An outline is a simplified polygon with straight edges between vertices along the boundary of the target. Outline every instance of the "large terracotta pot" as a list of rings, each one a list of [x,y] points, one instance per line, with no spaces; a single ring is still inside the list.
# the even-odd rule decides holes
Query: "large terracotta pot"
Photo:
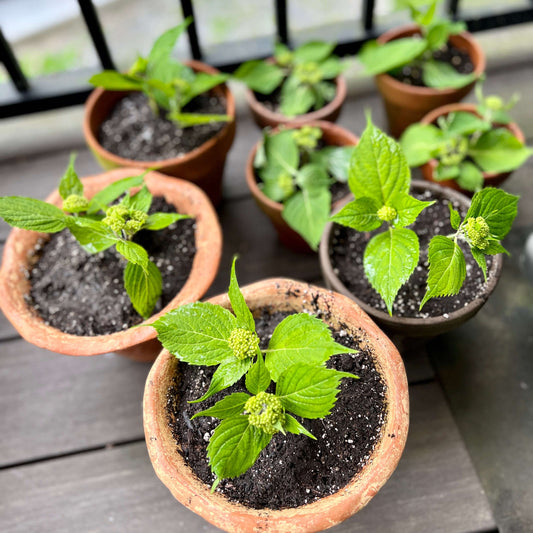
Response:
[[[136,167],[146,169],[156,169],[165,174],[181,178],[193,182],[205,191],[216,206],[220,202],[222,195],[222,180],[226,156],[234,140],[236,124],[235,119],[235,104],[233,96],[226,85],[222,84],[213,89],[214,93],[226,99],[226,114],[232,118],[220,132],[199,147],[182,156],[164,160],[150,161],[140,161],[125,159],[106,150],[101,146],[98,140],[98,133],[101,125],[118,101],[128,94],[128,91],[108,91],[97,87],[91,94],[86,102],[83,126],[84,136],[89,147],[102,167],[107,170],[119,167]],[[190,61],[185,63],[196,71],[214,74],[219,73],[216,69],[197,61]]]
[[[496,286],[501,274],[503,261],[501,254],[492,256],[492,263],[487,273],[487,280],[485,291],[461,309],[436,317],[422,318],[391,316],[386,312],[374,308],[359,298],[348,289],[335,272],[329,254],[329,244],[334,223],[330,222],[326,227],[322,236],[319,250],[321,269],[327,287],[347,296],[352,299],[382,327],[388,332],[398,334],[403,337],[432,337],[454,329],[475,315],[482,307]],[[469,198],[452,189],[442,187],[436,184],[422,181],[413,181],[411,187],[413,191],[423,192],[425,190],[430,190],[437,196],[443,196],[457,202],[466,209],[470,204]]]
[[[269,217],[277,232],[280,240],[284,245],[296,252],[312,253],[313,251],[304,239],[286,223],[282,216],[283,204],[272,200],[264,194],[258,185],[253,164],[256,152],[262,141],[259,141],[253,148],[249,155],[246,166],[246,182],[259,208]],[[310,122],[287,125],[287,129],[298,129],[305,125],[321,128],[323,134],[322,139],[327,146],[348,146],[357,145],[359,138],[347,130],[341,127],[325,121],[314,121]],[[275,131],[279,131],[278,127]]]
[[[418,87],[405,84],[385,73],[375,76],[376,85],[383,98],[389,125],[389,131],[393,136],[398,138],[409,125],[417,122],[431,110],[444,105],[459,101],[465,97],[473,88],[475,81],[459,89],[437,89],[426,87]],[[460,34],[450,36],[449,41],[453,46],[468,53],[473,64],[475,73],[478,77],[485,71],[485,57],[482,49],[469,33],[465,32]],[[417,25],[409,25],[388,31],[378,38],[378,43],[383,44],[393,40],[421,33]]]
[[[24,296],[28,294],[30,286],[23,269],[30,269],[30,264],[28,255],[39,239],[46,238],[46,234],[14,228],[5,243],[2,266],[0,272],[0,307],[8,319],[23,338],[36,345],[51,351],[69,355],[84,356],[113,352],[117,352],[139,361],[153,361],[162,348],[152,327],[137,327],[107,335],[95,336],[79,336],[65,333],[47,324],[25,300]],[[180,305],[198,300],[208,289],[217,273],[222,247],[222,235],[216,213],[206,195],[192,183],[151,171],[145,177],[145,183],[153,196],[162,196],[180,212],[193,216],[196,220],[195,243],[197,248],[189,279],[168,305],[142,324],[150,324],[162,315]],[[89,199],[97,192],[116,180],[139,174],[142,170],[135,168],[123,168],[82,179],[85,194]],[[57,190],[46,199],[50,203],[61,206],[61,199]]]
[[[262,308],[299,312],[309,307],[312,301],[325,313],[327,322],[334,327],[341,325],[373,351],[375,364],[386,385],[386,416],[380,439],[362,470],[342,489],[334,494],[298,508],[282,510],[253,509],[228,500],[219,493],[210,494],[210,487],[199,480],[185,463],[178,450],[167,420],[167,392],[174,376],[177,359],[164,349],[158,357],[147,379],[144,397],[144,423],[146,442],[155,473],[181,503],[213,524],[229,532],[284,532],[299,533],[320,531],[341,522],[364,507],[392,474],[400,458],[406,441],[408,426],[408,387],[402,359],[394,346],[365,313],[350,299],[330,291],[288,279],[272,279],[259,282],[243,288],[242,292],[253,313],[258,313]],[[225,294],[209,300],[228,309],[229,302]]]
[[[456,103],[440,107],[432,111],[423,117],[421,121],[422,124],[430,124],[435,123],[440,116],[446,116],[451,113],[460,111],[471,113],[479,117],[480,116],[476,109],[476,104]],[[455,189],[468,196],[472,196],[474,192],[462,189],[458,184],[456,180],[436,180],[433,176],[438,163],[434,158],[420,168],[424,179],[448,187]],[[512,175],[512,170],[508,172],[496,173],[483,172],[484,186],[497,187]],[[525,143],[525,138],[523,133],[516,123],[510,123],[501,126],[507,128],[520,142]]]
[[[342,75],[334,79],[337,89],[334,99],[319,110],[309,112],[305,114],[290,118],[278,112],[271,111],[257,99],[253,91],[247,88],[245,95],[247,102],[251,110],[255,122],[261,128],[268,127],[276,127],[283,124],[306,122],[319,120],[324,121],[335,122],[339,116],[346,97],[347,91],[346,81]]]

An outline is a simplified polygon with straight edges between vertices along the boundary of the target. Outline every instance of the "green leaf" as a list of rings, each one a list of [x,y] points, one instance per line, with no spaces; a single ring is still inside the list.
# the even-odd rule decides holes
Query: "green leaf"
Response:
[[[390,206],[396,209],[397,213],[397,217],[394,222],[394,227],[401,228],[414,223],[420,213],[427,207],[434,204],[436,201],[422,201],[410,196],[410,195],[404,193],[400,193],[394,196],[390,199]]]
[[[477,166],[472,163],[468,161],[464,161],[459,168],[459,174],[456,179],[458,185],[463,189],[475,192],[479,190],[483,187],[484,181],[483,175]]]
[[[287,130],[268,136],[265,140],[265,150],[269,171],[273,172],[277,175],[281,170],[293,175],[295,174],[299,165],[299,150],[291,130]],[[263,172],[260,177],[263,179]]]
[[[144,185],[137,193],[132,196],[126,196],[121,203],[129,208],[129,209],[141,211],[148,214],[152,201],[152,196],[145,184]]]
[[[168,351],[189,364],[210,366],[219,364],[226,359],[233,357],[233,352],[228,343],[231,332],[238,327],[238,321],[230,311],[214,304],[197,302],[185,305],[171,311],[152,324],[158,334],[158,339]]]
[[[298,172],[296,176],[296,183],[302,190],[313,191],[325,188],[327,189],[330,183],[330,179],[325,169],[319,165],[310,163],[303,166]]]
[[[162,290],[162,280],[160,271],[154,263],[149,261],[146,269],[132,262],[127,263],[124,273],[124,285],[130,299],[135,310],[145,319],[151,316],[155,305],[161,294]]]
[[[487,268],[485,256],[484,252],[475,247],[471,247],[470,249],[473,257],[478,265],[481,269],[483,273],[485,282],[486,282],[487,278]]]
[[[327,169],[328,172],[338,181],[343,183],[348,181],[348,176],[350,163],[354,150],[355,146],[348,146],[336,147],[330,146],[317,151],[312,152],[310,157],[312,163],[319,164]]]
[[[110,228],[98,221],[83,217],[67,217],[66,222],[69,230],[84,249],[89,253],[93,254],[104,251],[119,241]]]
[[[206,114],[200,113],[196,114],[190,113],[170,113],[166,116],[171,120],[177,123],[180,127],[184,128],[192,126],[217,122],[227,122],[232,120],[231,115],[215,114]]]
[[[132,188],[142,185],[144,182],[144,177],[148,171],[146,171],[139,175],[135,176],[127,177],[112,183],[94,195],[89,203],[87,214],[94,214],[101,210],[105,210],[107,206]]]
[[[402,135],[400,139],[400,145],[410,167],[418,167],[428,162],[433,157],[436,150],[441,145],[444,135],[441,129],[432,124],[427,125],[417,123],[409,126]]]
[[[263,94],[271,94],[282,82],[284,78],[284,74],[282,69],[274,64],[269,63],[261,60],[253,60],[244,63],[234,72],[233,77],[243,82],[253,91]]]
[[[461,223],[461,217],[458,211],[454,209],[451,202],[448,203],[448,204],[450,215],[450,223],[452,227],[454,230],[458,230],[459,227]]]
[[[210,440],[207,450],[210,466],[215,475],[220,479],[237,477],[247,471],[255,462],[260,453],[268,444],[272,437],[249,423],[248,416],[238,415],[223,420],[216,428]]]
[[[249,369],[252,363],[251,359],[247,358],[242,360],[232,357],[224,361],[222,361],[214,373],[208,390],[202,397],[201,397],[189,403],[196,403],[204,401],[213,395],[230,386],[237,382]]]
[[[465,218],[474,218],[480,216],[484,218],[489,227],[491,235],[496,239],[500,240],[504,238],[510,230],[517,213],[517,205],[519,197],[505,192],[501,189],[492,188],[488,187],[478,192],[473,196],[471,204]]]
[[[493,239],[491,239],[486,249],[482,250],[485,255],[495,255],[501,253],[505,253],[506,255],[510,255],[510,254],[497,240]]]
[[[470,148],[469,153],[474,161],[483,171],[487,172],[498,173],[511,171],[521,166],[533,153],[532,149],[524,145],[505,128],[498,128],[486,132],[480,136],[476,143]]]
[[[326,60],[332,53],[335,47],[335,43],[330,43],[319,41],[310,41],[295,49],[293,53],[293,59],[295,63],[300,63],[315,62],[319,63]]]
[[[181,103],[182,108],[192,99],[201,94],[206,93],[215,87],[225,82],[229,78],[229,74],[220,73],[218,74],[210,74],[201,72],[197,72],[193,80],[190,84],[186,95],[182,96]]]
[[[424,65],[422,76],[424,84],[428,87],[439,89],[454,88],[458,89],[463,87],[475,80],[477,75],[475,73],[467,74],[461,74],[450,64],[445,62],[433,60],[428,60]]]
[[[375,41],[371,41],[364,45],[358,55],[358,58],[364,66],[367,74],[374,75],[388,72],[409,63],[419,56],[425,51],[427,43],[422,39],[415,39],[410,37],[391,41],[381,45]]]
[[[276,202],[283,202],[294,193],[295,189],[291,191],[279,185],[281,184],[279,179],[269,179],[265,179],[261,185],[262,192],[271,199]],[[278,177],[281,178],[281,173]]]
[[[279,64],[279,61],[284,59],[288,55],[292,56],[292,53],[290,49],[284,44],[280,42],[276,42],[274,45],[274,57]]]
[[[163,229],[174,223],[180,220],[191,218],[191,216],[189,215],[177,213],[168,213],[158,212],[152,214],[148,216],[147,220],[142,229],[154,231],[158,230]]]
[[[398,143],[386,135],[369,121],[359,143],[354,150],[350,171],[349,184],[351,190],[356,198],[363,197],[375,198],[380,207],[386,204],[391,196],[401,193],[408,193],[410,184],[410,171],[406,160]]]
[[[192,23],[192,17],[187,17],[183,22],[163,33],[154,43],[147,59],[149,66],[157,65],[160,62],[169,58],[175,46],[178,39],[186,28]]]
[[[243,392],[238,392],[227,396],[220,400],[212,407],[197,413],[191,417],[191,420],[203,416],[208,416],[222,420],[228,418],[241,414],[244,410],[244,406],[246,402],[250,397],[249,395]]]
[[[107,70],[93,76],[88,80],[93,86],[100,87],[112,91],[141,91],[143,88],[143,81],[139,78],[130,75],[122,74],[112,70]]]
[[[436,235],[431,240],[429,246],[428,258],[429,262],[429,272],[427,282],[427,290],[420,305],[420,310],[430,298],[441,296],[450,296],[458,293],[463,283],[466,276],[466,265],[464,256],[462,251],[458,244],[451,239],[441,235]]]
[[[76,154],[71,154],[70,161],[68,167],[60,182],[59,187],[59,192],[62,199],[65,200],[68,196],[72,195],[76,195],[83,196],[84,189],[83,185],[74,169],[74,163],[76,158]]]
[[[392,315],[392,307],[397,294],[402,285],[408,280],[417,265],[419,257],[419,247],[418,238],[412,230],[401,228],[390,228],[385,232],[374,236],[367,245],[364,255],[364,271],[372,287],[381,295],[385,302],[390,315]]]
[[[449,134],[456,135],[467,136],[479,131],[482,132],[491,129],[491,124],[471,113],[462,111],[458,111],[448,115],[448,125],[447,130]]]
[[[237,257],[234,257],[232,264],[230,278],[230,283],[228,291],[228,296],[233,310],[240,324],[252,332],[255,332],[255,320],[240,290],[237,279],[235,268]]]
[[[149,261],[148,254],[144,248],[135,242],[123,240],[119,240],[116,244],[117,253],[118,252],[130,262],[134,263],[140,266],[145,270]]]
[[[289,226],[302,236],[312,249],[316,250],[320,241],[322,233],[330,215],[331,207],[331,194],[329,190],[324,188],[315,190],[312,193],[308,191],[300,191],[292,196],[285,202],[282,216]]]
[[[312,89],[307,85],[300,84],[296,78],[290,78],[282,85],[280,108],[281,113],[287,117],[293,117],[307,113],[315,103],[315,96]]]
[[[55,233],[60,231],[67,226],[67,220],[74,217],[67,217],[60,208],[46,202],[31,198],[11,196],[12,197],[0,197],[0,215],[9,225],[28,230],[37,231],[45,233]]]
[[[295,434],[303,434],[314,440],[317,438],[311,433],[301,424],[294,418],[290,415],[286,413],[284,422],[283,429],[287,432]]]
[[[320,63],[319,66],[322,75],[322,79],[334,79],[343,72],[347,65],[337,57],[333,56]]]
[[[329,219],[344,226],[350,227],[358,231],[371,231],[378,228],[382,225],[383,221],[378,217],[377,212],[379,208],[378,204],[374,199],[363,197],[348,203],[336,214]]]
[[[442,21],[431,26],[428,31],[426,38],[429,49],[433,51],[440,49],[443,45],[447,43],[449,35],[449,25],[447,21]]]
[[[327,325],[319,319],[304,313],[287,316],[282,322],[278,324],[273,333],[267,350],[265,363],[274,381],[278,381],[281,374],[288,368],[297,363],[305,362],[316,366],[321,365],[329,359],[333,354],[356,353],[356,351],[335,342]]]
[[[339,391],[338,387],[342,378],[358,378],[355,375],[348,373],[304,363],[298,363],[287,369],[279,376],[276,388],[276,394],[286,410],[298,416],[310,419],[323,418],[329,414],[335,403]]]
[[[450,166],[444,165],[440,162],[439,162],[434,172],[434,179],[437,181],[442,181],[452,179],[454,179],[458,177],[460,173],[460,168],[458,165],[454,165]]]
[[[266,366],[261,353],[259,353],[255,363],[251,367],[246,376],[245,384],[247,389],[251,394],[256,395],[260,392],[265,391],[271,383],[271,376],[269,371]]]
[[[326,81],[321,81],[313,85],[312,89],[314,90],[315,94],[315,98],[314,109],[320,109],[327,103],[334,99],[337,91],[337,86],[333,83]]]

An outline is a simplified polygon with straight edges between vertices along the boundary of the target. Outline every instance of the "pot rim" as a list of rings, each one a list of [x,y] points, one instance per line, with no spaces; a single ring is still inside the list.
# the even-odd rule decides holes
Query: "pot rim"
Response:
[[[178,451],[166,418],[166,386],[169,382],[172,366],[178,360],[165,350],[160,353],[147,378],[143,405],[145,436],[150,457],[156,473],[177,500],[210,522],[231,532],[268,531],[314,532],[331,527],[352,515],[369,502],[394,471],[405,445],[409,421],[408,414],[408,386],[402,359],[392,343],[361,308],[352,300],[338,293],[297,281],[283,278],[272,278],[243,287],[242,291],[252,310],[271,305],[276,307],[275,298],[279,299],[282,308],[299,310],[308,303],[318,301],[320,308],[330,312],[331,324],[350,322],[352,333],[373,350],[375,363],[387,387],[385,404],[387,411],[380,438],[366,464],[344,488],[315,502],[295,508],[279,510],[253,509],[227,499],[219,493],[210,494],[209,486],[200,481],[186,464]],[[210,302],[229,307],[227,294],[211,298]]]
[[[446,318],[442,315],[426,318],[391,316],[387,313],[371,306],[356,296],[346,287],[335,273],[329,255],[329,242],[334,222],[328,222],[322,236],[319,251],[320,263],[324,278],[328,279],[335,290],[351,298],[359,304],[370,316],[374,317],[383,324],[391,325],[396,328],[407,327],[411,328],[428,329],[445,323],[458,321],[463,317],[472,315],[481,307],[493,291],[500,277],[503,264],[503,260],[500,254],[492,256],[492,264],[487,273],[487,280],[485,284],[485,290],[482,295],[478,295],[462,308],[448,313]],[[470,205],[470,199],[458,191],[429,182],[421,180],[411,180],[411,187],[417,189],[426,189],[457,201],[466,207]],[[344,206],[339,206],[339,210]]]
[[[36,346],[67,355],[88,356],[126,349],[155,338],[157,333],[151,328],[133,326],[125,330],[106,335],[90,336],[80,336],[69,334],[47,324],[23,298],[29,287],[29,281],[25,279],[21,269],[20,254],[24,255],[24,264],[28,265],[28,253],[40,238],[46,238],[49,234],[13,228],[6,242],[0,274],[0,308],[21,336]],[[179,209],[182,205],[196,219],[195,244],[197,249],[189,277],[179,292],[161,311],[142,322],[142,326],[150,324],[163,314],[182,304],[197,300],[207,291],[217,272],[222,250],[222,234],[215,210],[204,192],[191,182],[166,176],[152,170],[145,177],[145,183],[151,191],[157,190]],[[92,196],[107,184],[122,178],[142,173],[143,169],[129,167],[117,169],[82,179],[88,198]],[[45,201],[59,205],[60,197],[56,188]]]
[[[213,89],[226,100],[226,112],[231,118],[217,134],[196,148],[183,155],[163,160],[138,161],[127,159],[108,151],[100,144],[91,127],[91,118],[95,109],[106,94],[111,93],[127,93],[139,91],[111,91],[98,87],[91,92],[85,104],[82,128],[87,144],[102,157],[121,167],[138,167],[146,169],[159,169],[165,167],[188,163],[210,150],[225,137],[231,134],[231,130],[234,126],[236,118],[235,100],[232,93],[226,84],[222,83]],[[197,71],[213,74],[217,74],[221,72],[202,62],[195,60],[190,60],[183,63]]]

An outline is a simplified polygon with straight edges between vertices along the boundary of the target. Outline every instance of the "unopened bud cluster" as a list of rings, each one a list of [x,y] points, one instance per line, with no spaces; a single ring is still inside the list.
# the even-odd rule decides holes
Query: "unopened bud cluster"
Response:
[[[264,392],[260,392],[248,399],[245,405],[245,412],[249,413],[249,423],[254,426],[264,431],[265,433],[273,435],[279,431],[279,424],[282,423],[284,418],[283,407],[279,398],[272,394]]]
[[[442,147],[438,155],[441,162],[444,166],[454,166],[460,164],[466,156],[468,149],[468,140],[463,137],[458,137],[456,138],[451,138],[446,145]]]
[[[298,146],[304,148],[314,149],[317,145],[318,140],[322,137],[322,131],[320,128],[309,126],[304,126],[299,129],[295,130],[292,135]]]
[[[63,210],[69,213],[78,213],[86,211],[88,209],[89,203],[87,199],[83,196],[75,194],[70,194],[67,198],[63,200],[62,206]]]
[[[101,222],[111,228],[115,233],[119,233],[123,231],[129,236],[133,235],[141,229],[147,221],[148,215],[140,210],[131,210],[122,205],[110,206],[106,211],[106,216]]]
[[[465,226],[464,231],[468,239],[473,246],[481,250],[485,250],[489,244],[489,240],[490,230],[488,225],[483,217],[479,216],[478,217],[467,219]]]
[[[317,62],[310,62],[297,65],[294,70],[294,74],[302,83],[315,84],[319,82],[322,78],[322,73],[319,66]]]
[[[259,338],[255,333],[243,328],[236,328],[231,333],[228,343],[233,352],[234,355],[237,359],[242,360],[253,357],[257,354],[257,350],[259,345]]]
[[[284,197],[288,197],[292,195],[295,190],[294,181],[291,175],[287,171],[282,171],[279,175],[277,180],[277,184],[283,193]]]
[[[397,212],[395,208],[388,206],[384,205],[378,210],[377,214],[379,219],[386,222],[392,222],[395,218],[397,216]]]

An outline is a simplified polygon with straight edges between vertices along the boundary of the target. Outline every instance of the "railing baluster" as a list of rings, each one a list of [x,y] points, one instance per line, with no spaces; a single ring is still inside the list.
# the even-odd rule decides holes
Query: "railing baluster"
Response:
[[[374,24],[374,16],[375,0],[365,0],[363,7],[363,22],[365,31],[369,33],[373,30]]]
[[[452,19],[456,20],[458,18],[459,8],[459,1],[461,0],[448,0],[448,11]]]
[[[79,5],[85,22],[89,32],[103,69],[108,70],[117,70],[112,59],[97,13],[91,0],[78,0]]]
[[[193,58],[197,60],[201,60],[203,56],[200,46],[196,26],[196,21],[194,16],[194,12],[193,5],[191,0],[181,0],[182,13],[184,18],[191,16],[192,18],[192,22],[187,29],[188,35],[191,54]]]
[[[5,38],[0,27],[0,60],[4,65],[13,83],[18,91],[22,93],[28,91],[30,86],[27,79],[22,71],[18,62],[9,44]]]
[[[289,44],[288,18],[287,13],[287,4],[286,0],[276,0],[275,4],[276,16],[276,21],[277,37],[279,41],[287,45]]]

